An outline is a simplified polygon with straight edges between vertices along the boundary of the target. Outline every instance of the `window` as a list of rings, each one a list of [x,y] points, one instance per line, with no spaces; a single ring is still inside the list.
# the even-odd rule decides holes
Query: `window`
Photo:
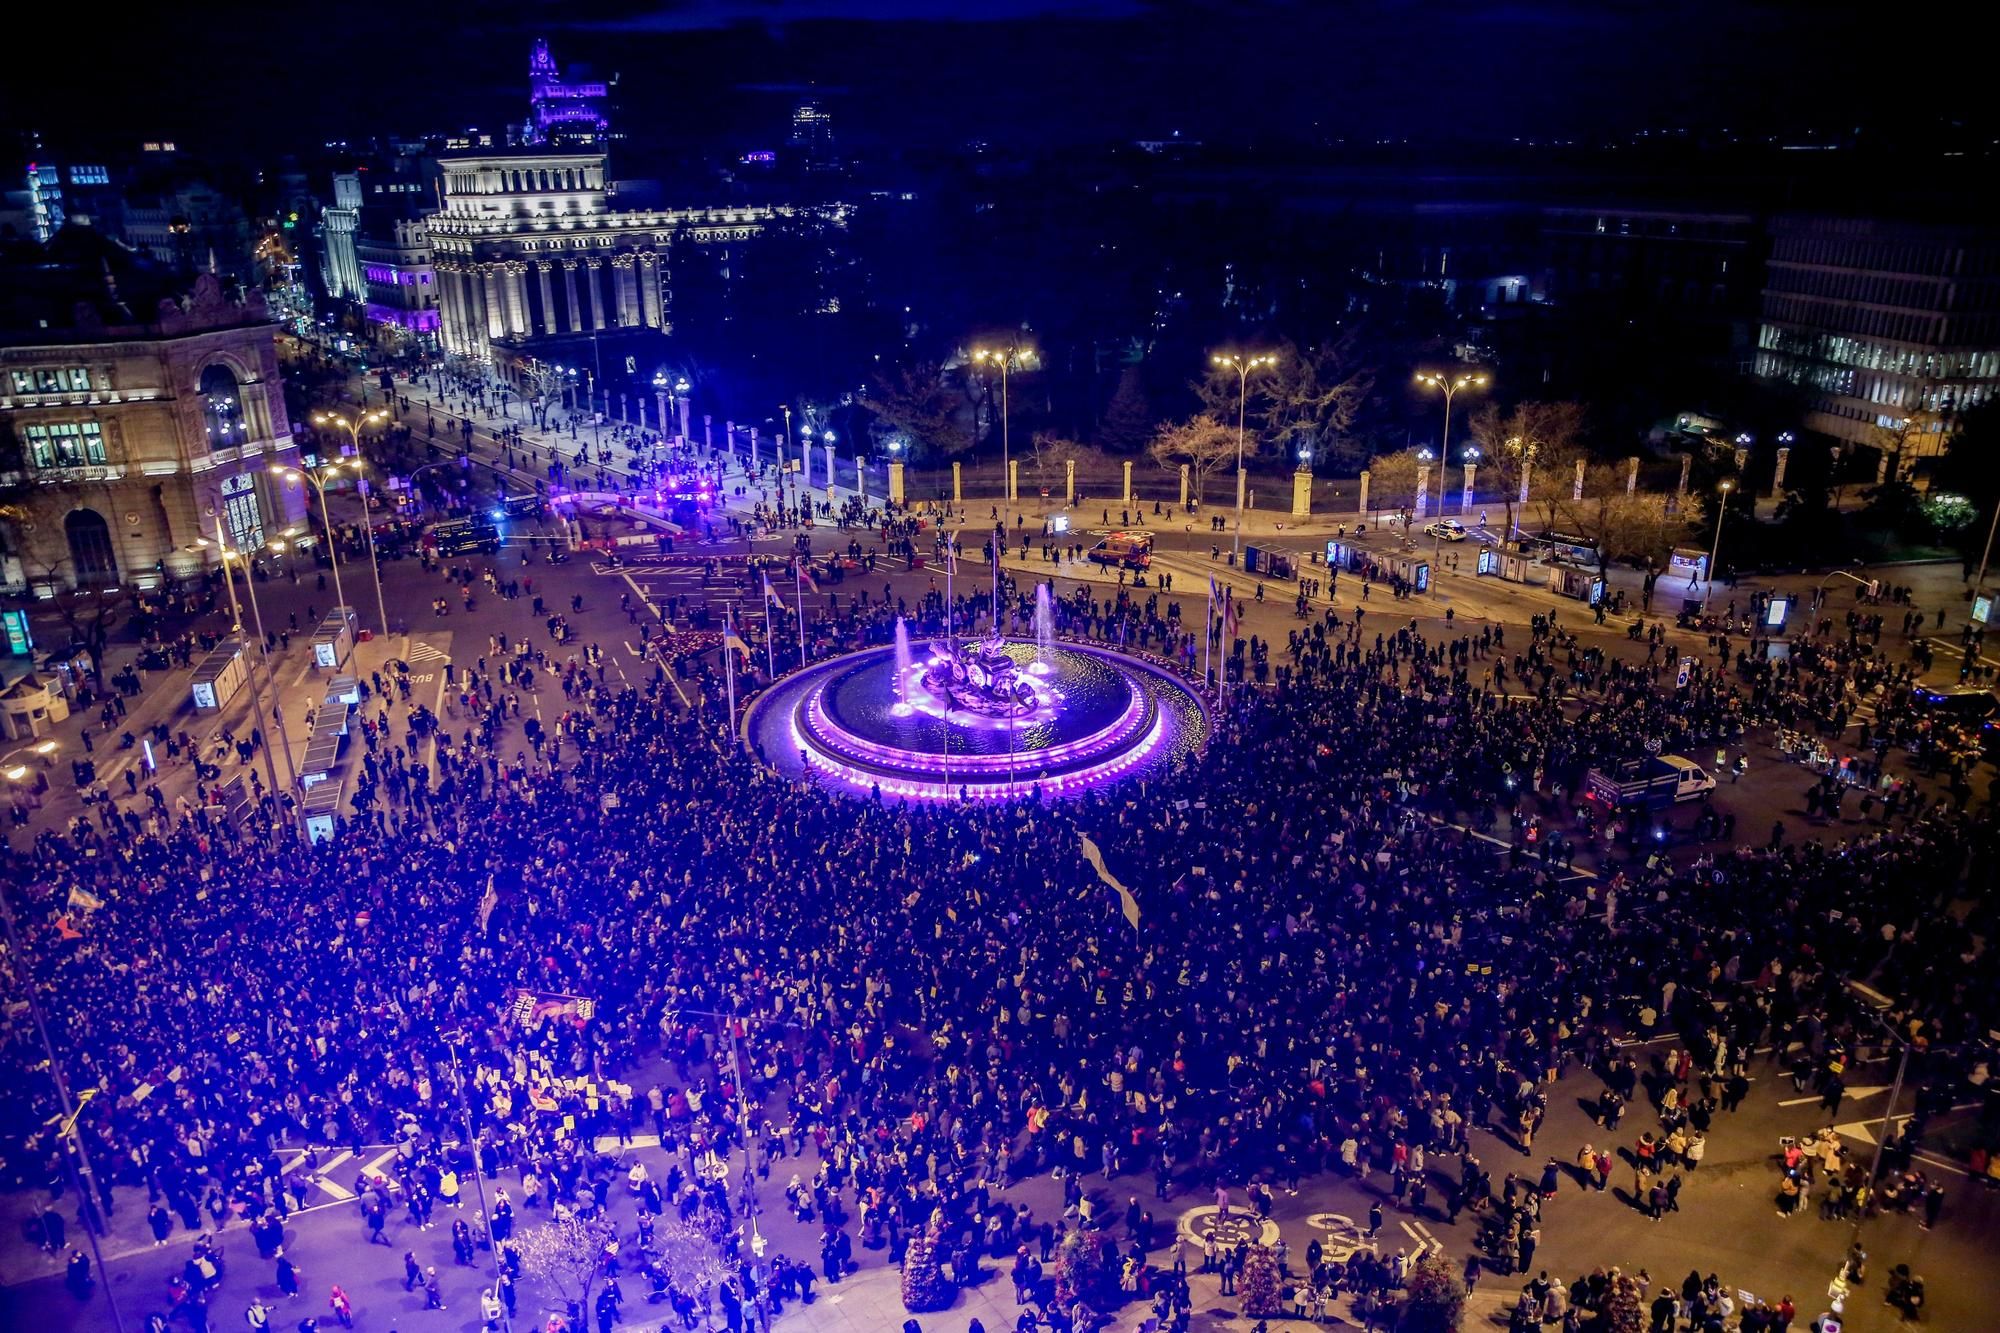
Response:
[[[200,399],[210,448],[242,444],[248,436],[236,379],[226,367],[212,364],[203,371],[199,384]]]
[[[33,466],[37,468],[65,468],[104,464],[106,460],[100,424],[94,421],[75,422],[34,423],[23,427],[23,433]]]
[[[263,520],[256,490],[256,476],[251,473],[242,473],[224,480],[221,487],[226,525],[232,546],[241,551],[253,551],[263,544]]]
[[[41,367],[30,370],[14,370],[11,375],[14,392],[20,394],[66,392],[87,392],[91,387],[88,369],[81,367]]]

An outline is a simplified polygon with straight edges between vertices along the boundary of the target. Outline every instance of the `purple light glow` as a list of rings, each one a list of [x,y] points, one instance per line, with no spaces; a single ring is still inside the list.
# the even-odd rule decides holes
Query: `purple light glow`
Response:
[[[1199,696],[1162,667],[1107,650],[1064,644],[1035,688],[1040,705],[1025,719],[1040,739],[1059,738],[1056,744],[1033,749],[945,754],[929,746],[1010,726],[1009,719],[957,712],[945,720],[939,701],[906,685],[915,702],[888,702],[883,692],[897,693],[894,672],[879,669],[888,649],[870,649],[817,665],[779,684],[753,704],[744,724],[746,733],[759,736],[774,765],[795,776],[826,775],[859,792],[922,800],[1010,799],[1032,789],[1060,796],[1111,783],[1162,760],[1170,747],[1191,754],[1207,736],[1207,712]],[[1081,713],[1064,714],[1062,683],[1075,687],[1107,668],[1123,683],[1125,695],[1114,718],[1082,735],[1074,734]],[[902,745],[893,730],[857,735],[856,728],[921,714],[947,729]],[[931,663],[922,661],[910,669],[917,676]],[[1101,695],[1105,685],[1086,687]],[[844,703],[830,699],[837,689]]]

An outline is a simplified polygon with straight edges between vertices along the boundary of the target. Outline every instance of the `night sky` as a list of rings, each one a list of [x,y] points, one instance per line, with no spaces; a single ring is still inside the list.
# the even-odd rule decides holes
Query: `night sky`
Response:
[[[80,34],[69,10],[43,4],[15,23],[17,60],[0,90],[0,121],[41,127],[57,139],[175,135],[208,152],[252,155],[387,129],[413,132],[522,116],[528,42],[545,34],[563,61],[622,76],[626,132],[665,152],[750,147],[778,137],[788,105],[809,85],[821,93],[848,148],[945,146],[972,137],[1027,147],[1162,135],[1175,129],[1211,141],[1564,138],[1676,125],[1786,133],[1932,115],[1975,84],[1955,74],[1977,44],[1928,43],[1922,55],[1926,98],[1908,97],[1910,75],[1858,75],[1857,55],[1873,45],[1863,13],[1843,7],[1695,0],[1668,5],[1545,0],[1528,3],[1206,3],[1197,0],[614,0],[572,4],[408,4],[363,0],[293,9],[230,2],[187,9],[140,5]]]

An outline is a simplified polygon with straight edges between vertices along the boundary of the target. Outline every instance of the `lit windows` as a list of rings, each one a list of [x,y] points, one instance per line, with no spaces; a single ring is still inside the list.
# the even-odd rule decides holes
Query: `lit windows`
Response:
[[[91,388],[89,373],[85,367],[38,367],[32,369],[11,371],[12,390],[17,394],[69,392],[87,392]]]
[[[106,459],[100,424],[95,421],[34,423],[23,426],[22,431],[31,463],[36,469],[77,467],[104,464]]]

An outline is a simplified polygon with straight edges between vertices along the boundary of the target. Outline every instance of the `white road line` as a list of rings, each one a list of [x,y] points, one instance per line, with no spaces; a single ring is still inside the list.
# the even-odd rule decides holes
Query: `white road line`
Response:
[[[392,1148],[365,1164],[361,1169],[363,1174],[371,1177],[386,1174],[384,1169],[387,1164],[398,1156],[398,1149]]]
[[[1848,1088],[1845,1094],[1846,1099],[1856,1100],[1888,1091],[1888,1085]],[[1817,1095],[1783,1100],[1779,1103],[1781,1107],[1790,1107],[1818,1103],[1823,1099]]]

